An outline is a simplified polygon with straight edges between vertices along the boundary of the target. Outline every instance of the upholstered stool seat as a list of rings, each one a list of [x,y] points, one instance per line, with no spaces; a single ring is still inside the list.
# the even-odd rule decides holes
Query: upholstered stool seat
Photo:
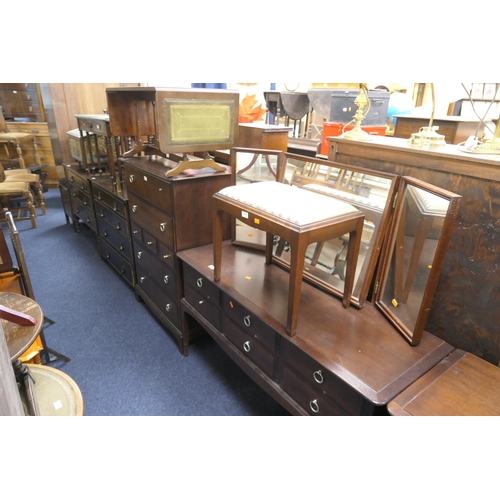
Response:
[[[250,226],[266,231],[266,264],[272,264],[273,238],[274,233],[287,240],[291,246],[290,277],[286,331],[292,337],[296,330],[304,261],[307,247],[312,243],[329,240],[348,233],[350,237],[346,262],[346,269],[343,298],[343,306],[347,308],[350,304],[364,219],[364,214],[348,203],[317,193],[294,186],[272,181],[227,187],[213,195],[214,253],[214,280],[219,281],[221,276],[222,229],[224,212],[244,222]]]

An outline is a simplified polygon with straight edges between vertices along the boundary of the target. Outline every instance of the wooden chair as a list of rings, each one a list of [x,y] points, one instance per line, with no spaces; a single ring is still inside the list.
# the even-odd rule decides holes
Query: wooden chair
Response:
[[[43,194],[43,189],[41,183],[40,176],[25,169],[19,169],[5,170],[0,162],[0,182],[20,182],[29,183],[30,188],[34,196],[34,200],[35,207],[40,208],[41,215],[45,215],[46,211],[45,200]]]
[[[21,146],[23,142],[30,141],[33,145],[36,163],[41,164],[37,148],[36,140],[34,135],[30,133],[16,132],[10,132],[2,112],[0,110],[0,144],[3,148],[8,159],[19,164],[19,168],[23,169],[27,168],[24,160]]]
[[[16,212],[15,220],[30,220],[31,222],[32,228],[36,228],[36,211],[33,196],[29,182],[21,181],[16,181],[8,182],[0,182],[0,208],[4,210],[12,210]],[[1,216],[4,212],[0,212]]]

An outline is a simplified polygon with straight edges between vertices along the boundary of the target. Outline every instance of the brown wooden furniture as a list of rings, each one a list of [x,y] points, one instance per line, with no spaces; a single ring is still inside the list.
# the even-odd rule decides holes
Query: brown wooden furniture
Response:
[[[174,336],[181,352],[186,353],[189,337],[183,334],[181,329],[179,303],[182,296],[182,280],[177,252],[184,249],[206,244],[212,241],[212,220],[210,214],[210,208],[213,194],[231,183],[231,175],[229,171],[191,175],[182,174],[172,177],[165,177],[167,172],[176,167],[177,163],[159,156],[122,158],[125,170],[125,186],[129,202],[133,250],[137,283],[134,290],[138,298],[143,299],[152,312]],[[226,218],[223,234],[226,239],[230,237],[229,217]]]
[[[368,302],[362,310],[354,308],[344,309],[341,301],[303,282],[296,334],[291,338],[285,331],[287,311],[289,273],[277,265],[265,265],[265,255],[261,252],[224,241],[222,248],[222,264],[221,281],[215,282],[211,267],[213,263],[213,244],[178,252],[182,263],[185,296],[181,301],[184,334],[189,335],[187,330],[191,319],[195,319],[222,348],[251,378],[294,415],[369,415],[386,413],[385,405],[452,351],[453,347],[429,333],[424,333],[421,344],[415,347],[410,346],[374,307]]]
[[[219,281],[221,277],[221,267],[224,213],[228,213],[233,217],[242,220],[250,226],[266,232],[266,265],[273,263],[273,239],[275,234],[289,242],[291,249],[289,295],[287,310],[286,331],[291,336],[295,335],[296,331],[306,249],[312,243],[324,241],[349,233],[350,243],[346,260],[346,275],[343,293],[343,306],[349,308],[351,301],[351,297],[364,220],[364,214],[349,204],[312,192],[277,182],[270,181],[261,183],[229,187],[215,194],[213,202],[214,246],[214,280]]]
[[[500,215],[500,156],[461,153],[452,144],[435,150],[422,150],[410,147],[405,139],[385,137],[373,137],[370,142],[349,141],[341,138],[330,138],[329,160],[414,177],[452,192],[462,195],[462,202],[445,260],[428,320],[425,329],[460,349],[470,352],[494,364],[500,363],[500,323],[495,319],[500,299],[500,279],[497,248],[498,222]]]
[[[33,147],[36,164],[40,166],[40,158],[38,154],[37,145],[34,135],[28,132],[24,132],[15,130],[11,130],[4,118],[3,114],[0,110],[0,143],[3,147],[3,152],[4,156],[0,157],[5,161],[14,162],[18,163],[18,168],[25,169],[27,165],[22,149],[23,144],[29,144]]]
[[[4,210],[16,211],[15,220],[30,220],[32,228],[36,228],[36,211],[34,198],[29,181],[21,179],[19,180],[8,181],[6,180],[0,181],[0,220],[4,220]],[[42,206],[45,210],[45,205]]]
[[[471,136],[476,136],[481,137],[484,130],[484,124],[480,124],[479,120],[469,119],[456,116],[448,116],[433,119],[433,126],[439,126],[437,133],[443,135],[447,144],[459,144],[465,141]],[[420,117],[409,115],[395,115],[396,121],[393,137],[410,138],[412,133],[418,132],[421,127],[428,127],[430,118]]]
[[[65,170],[67,182],[67,188],[69,193],[70,199],[71,216],[75,232],[80,232],[80,227],[79,225],[81,221],[96,233],[97,230],[91,187],[90,183],[93,175],[86,172],[82,172],[77,164],[65,165]]]
[[[498,390],[500,383],[500,368],[470,353],[456,349],[428,372],[417,380],[388,404],[388,410],[391,415],[400,416],[500,416],[500,394]]]

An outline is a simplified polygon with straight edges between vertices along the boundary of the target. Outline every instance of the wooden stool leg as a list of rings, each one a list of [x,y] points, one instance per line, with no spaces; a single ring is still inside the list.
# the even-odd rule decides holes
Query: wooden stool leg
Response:
[[[303,269],[307,246],[307,241],[299,237],[290,242],[291,246],[290,274],[289,283],[288,309],[286,331],[291,336],[295,336],[298,317],[298,312],[300,301],[301,290],[303,275]]]
[[[266,260],[266,264],[272,264],[273,252],[273,244],[274,234],[271,232],[266,232],[266,243],[265,252]]]
[[[353,285],[356,273],[356,269],[360,246],[362,235],[364,219],[359,219],[355,230],[349,233],[349,241],[347,250],[346,261],[345,278],[343,300],[343,308],[350,308]]]
[[[26,167],[22,152],[22,150],[20,145],[17,141],[16,143],[16,150],[18,157],[20,168],[25,169]]]

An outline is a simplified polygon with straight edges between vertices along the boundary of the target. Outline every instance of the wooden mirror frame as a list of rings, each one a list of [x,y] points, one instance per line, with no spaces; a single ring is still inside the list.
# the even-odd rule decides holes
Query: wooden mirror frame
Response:
[[[402,177],[392,224],[382,251],[379,271],[376,279],[374,297],[375,305],[387,318],[411,345],[419,345],[430,310],[453,229],[459,211],[461,196],[411,177]],[[423,222],[431,216],[442,219],[442,224],[431,262],[425,267],[429,269],[419,306],[420,292],[416,292],[415,280],[416,268],[423,251],[425,242],[418,238],[419,230],[431,231],[431,226],[426,226]],[[410,196],[419,211],[417,221],[421,223],[417,226],[403,226],[407,220],[406,216],[409,202],[407,197],[410,187],[416,188],[448,201],[448,206],[446,213],[429,210],[424,214],[424,204],[419,205],[414,195]],[[406,273],[403,264],[404,255],[396,254],[397,250],[404,251],[404,241],[400,239],[406,237],[407,231],[400,233],[403,227],[411,228],[415,232],[413,236],[414,242],[411,246],[411,254],[407,260]],[[405,313],[400,307],[406,304],[412,289],[417,296],[414,309]],[[389,290],[393,297],[390,301],[383,297],[390,280],[394,280],[394,290]],[[409,325],[410,314],[415,316],[414,326]],[[414,313],[418,305],[418,313]]]
[[[308,189],[319,190],[324,196],[330,196],[349,203],[365,213],[366,220],[376,222],[370,242],[367,248],[367,257],[364,261],[363,266],[354,284],[351,303],[360,309],[365,303],[373,281],[383,241],[392,216],[394,200],[398,187],[400,177],[396,175],[311,157],[304,156],[291,153],[281,153],[278,162],[278,181],[300,186],[309,185]],[[383,208],[376,208],[377,213],[375,218],[374,207],[356,201],[356,196],[347,196],[352,193],[346,187],[342,188],[337,181],[346,176],[349,180],[355,175],[362,178],[367,176],[374,177],[388,181],[387,196]],[[343,286],[338,287],[324,279],[325,271],[317,269],[312,265],[305,265],[304,272],[304,279],[326,292],[339,297],[343,297]],[[287,173],[287,166],[290,161],[303,162],[306,167],[301,170],[297,169]],[[290,263],[275,254],[273,260],[276,264],[288,269]],[[345,197],[333,190],[334,186],[347,193]],[[316,253],[318,258],[322,247],[318,247]],[[348,186],[351,181],[347,180]]]

